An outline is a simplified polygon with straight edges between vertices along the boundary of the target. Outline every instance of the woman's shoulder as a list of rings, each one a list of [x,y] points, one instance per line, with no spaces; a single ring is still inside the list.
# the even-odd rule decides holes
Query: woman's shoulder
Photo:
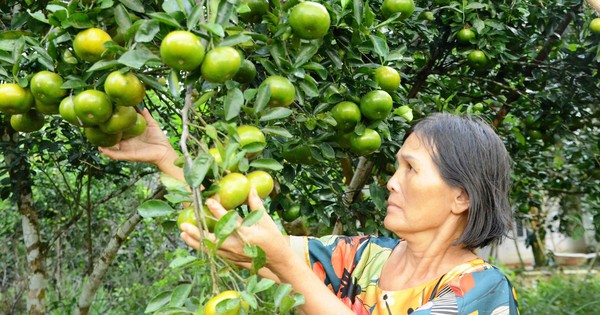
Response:
[[[516,294],[506,275],[498,268],[480,259],[478,263],[474,263],[449,283],[448,286],[457,299],[459,309],[468,310],[480,310],[481,315],[481,308],[495,310],[505,310],[507,314],[513,314],[512,311],[517,308],[516,298]]]

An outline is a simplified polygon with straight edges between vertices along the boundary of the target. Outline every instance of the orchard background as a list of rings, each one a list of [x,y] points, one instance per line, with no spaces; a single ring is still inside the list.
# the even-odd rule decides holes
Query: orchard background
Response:
[[[0,1],[0,82],[29,90],[32,76],[44,70],[61,76],[59,97],[75,97],[86,90],[106,91],[107,76],[116,71],[134,74],[144,85],[145,94],[137,109],[148,108],[179,152],[191,193],[183,183],[161,175],[148,164],[111,161],[99,153],[96,144],[110,136],[93,138],[57,112],[58,107],[40,101],[32,108],[45,113],[39,131],[17,132],[8,112],[0,113],[0,271],[0,314],[63,314],[202,313],[203,305],[220,291],[236,290],[242,297],[220,305],[219,309],[250,309],[250,313],[286,313],[303,300],[287,284],[276,285],[248,271],[237,270],[211,253],[215,244],[206,243],[207,254],[192,253],[179,239],[176,221],[184,203],[198,204],[217,188],[199,192],[199,184],[209,187],[231,171],[265,170],[275,179],[275,187],[265,205],[287,233],[296,235],[359,234],[390,235],[382,227],[386,196],[385,183],[394,170],[393,160],[405,132],[415,120],[437,111],[477,114],[492,122],[514,159],[512,200],[516,216],[525,222],[538,267],[548,263],[548,253],[540,241],[557,220],[560,231],[575,238],[583,236],[582,216],[592,216],[596,240],[600,240],[600,23],[594,21],[600,8],[597,1],[447,1],[405,0],[367,1],[355,0],[319,1],[329,14],[329,28],[324,19],[296,20],[289,13],[300,1],[233,0],[191,1],[100,0],[96,1],[7,1]],[[189,31],[200,39],[205,53],[203,65],[183,70],[161,58],[161,44],[166,35],[177,30]],[[94,28],[105,31],[111,38],[101,46],[101,59],[89,58],[77,53],[73,40],[79,32]],[[207,62],[209,51],[230,46],[238,53],[214,55],[216,65],[232,65],[235,78]],[[238,125],[257,126],[265,136],[243,144]],[[231,233],[235,211],[215,225],[215,232],[221,239]],[[545,198],[561,198],[561,213],[550,218],[542,209]],[[293,92],[271,89],[280,82],[262,83],[270,76],[284,77],[293,85]],[[332,109],[340,102],[354,102],[361,110],[341,114]],[[265,263],[260,248],[248,247],[256,269]],[[393,102],[375,108],[373,96],[385,90]],[[392,76],[376,75],[384,65],[400,73],[399,87]],[[275,95],[292,101],[270,102]],[[9,97],[0,88],[0,104]],[[236,210],[242,216],[248,212],[243,205]],[[221,162],[208,149],[217,148]],[[124,95],[134,91],[125,84]],[[313,28],[317,29],[313,35],[302,34]],[[234,64],[244,65],[244,74]]]

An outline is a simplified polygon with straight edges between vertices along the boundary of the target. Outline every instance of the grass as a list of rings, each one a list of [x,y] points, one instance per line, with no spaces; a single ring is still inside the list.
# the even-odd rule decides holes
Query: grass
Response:
[[[514,277],[513,284],[517,292],[520,310],[522,315],[535,314],[551,314],[555,315],[564,314],[600,314],[600,273],[597,272],[591,275],[585,273],[577,274],[567,274],[556,271],[552,273],[532,276],[525,274],[521,274]]]

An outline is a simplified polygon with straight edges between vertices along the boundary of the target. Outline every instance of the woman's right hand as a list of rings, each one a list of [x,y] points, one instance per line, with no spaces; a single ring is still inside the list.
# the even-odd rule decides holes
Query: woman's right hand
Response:
[[[111,147],[100,147],[99,149],[103,154],[112,159],[119,160],[123,160],[135,162],[144,162],[153,164],[158,166],[170,157],[177,154],[172,147],[168,139],[156,121],[146,108],[140,114],[145,118],[147,125],[145,132],[139,136],[124,140]]]

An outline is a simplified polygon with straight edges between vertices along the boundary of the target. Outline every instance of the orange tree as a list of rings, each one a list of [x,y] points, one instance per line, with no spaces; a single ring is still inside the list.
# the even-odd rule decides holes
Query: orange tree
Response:
[[[48,304],[44,296],[65,301],[61,286],[51,286],[46,296],[47,262],[58,267],[56,259],[48,260],[62,234],[74,233],[83,224],[86,238],[80,251],[88,251],[87,278],[69,297],[77,313],[88,313],[112,262],[142,221],[155,223],[167,240],[177,236],[177,215],[192,203],[199,226],[208,227],[201,200],[222,189],[218,184],[232,171],[244,175],[260,170],[270,173],[276,182],[267,202],[269,214],[283,218],[282,226],[288,233],[320,235],[331,233],[390,234],[381,228],[385,207],[385,183],[394,168],[393,161],[403,135],[413,120],[437,111],[481,114],[493,123],[515,159],[514,202],[519,218],[529,223],[530,242],[541,265],[546,259],[541,239],[551,218],[544,216],[544,198],[562,198],[580,206],[563,208],[557,217],[566,232],[584,217],[592,217],[593,228],[599,231],[598,90],[599,35],[589,26],[595,15],[583,1],[568,0],[546,8],[527,1],[325,1],[297,6],[300,1],[99,1],[35,2],[6,1],[0,4],[1,21],[8,29],[0,34],[0,117],[2,121],[2,176],[0,196],[16,204],[26,236],[25,248],[41,249],[27,255],[29,278],[28,313],[45,313]],[[276,286],[254,274],[265,263],[260,248],[246,247],[254,259],[253,270],[246,272],[232,268],[213,254],[215,244],[208,243],[200,258],[179,252],[169,264],[180,272],[176,279],[162,279],[162,292],[142,299],[147,312],[201,312],[210,298],[229,288],[241,294],[216,308],[285,313],[302,300],[286,285]],[[116,116],[129,106],[146,107],[158,119],[180,152],[186,183],[160,176],[161,187],[138,195],[136,202],[107,213],[94,206],[124,192],[149,170],[143,166],[107,160],[98,154],[94,143],[107,145],[139,132],[131,115]],[[62,80],[62,102],[29,94],[32,78],[43,70],[58,74]],[[234,209],[213,227],[219,239],[233,233],[236,215],[244,216],[246,225],[255,220],[243,205]],[[67,209],[83,209],[67,213],[64,224],[56,222],[45,199],[58,192],[56,203]],[[102,218],[119,223],[103,239],[92,240],[92,229]],[[342,118],[334,106],[343,102],[359,103],[361,114]],[[17,122],[28,112],[46,116],[43,124],[23,129]],[[115,70],[136,83],[105,84]],[[384,66],[399,72],[388,81],[376,71]],[[49,170],[59,170],[68,185],[51,176],[39,177]],[[125,103],[113,95],[126,95],[140,104]],[[239,126],[252,126],[261,132],[248,134]],[[83,101],[88,94],[95,96],[99,106]],[[465,29],[472,30],[467,41],[459,33]],[[159,180],[145,177],[145,184]],[[93,243],[106,245],[94,250]],[[317,13],[316,20],[305,17]],[[86,212],[87,222],[79,220]]]

